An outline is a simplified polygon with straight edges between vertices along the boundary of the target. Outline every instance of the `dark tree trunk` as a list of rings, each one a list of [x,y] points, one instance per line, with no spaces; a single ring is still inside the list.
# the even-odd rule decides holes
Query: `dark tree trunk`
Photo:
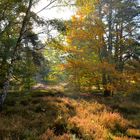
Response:
[[[9,85],[9,81],[6,81],[3,86],[2,94],[0,94],[0,111],[2,111],[4,101],[5,101],[7,94]]]
[[[104,96],[106,97],[111,96],[111,91],[107,89],[105,89],[104,92]]]

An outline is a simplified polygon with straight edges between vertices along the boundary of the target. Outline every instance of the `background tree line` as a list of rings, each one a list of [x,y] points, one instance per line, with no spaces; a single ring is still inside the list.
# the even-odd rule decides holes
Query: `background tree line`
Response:
[[[63,61],[61,67],[66,73],[70,86],[79,91],[86,89],[90,90],[94,87],[100,89],[104,89],[105,94],[110,94],[114,91],[127,91],[131,92],[139,88],[139,81],[140,83],[139,74],[140,53],[139,32],[139,19],[140,9],[138,1],[122,0],[103,0],[97,1],[89,0],[85,1],[77,0],[76,2],[77,10],[76,15],[73,16],[70,21],[65,21],[66,28],[66,32],[61,34],[51,42],[48,42],[52,48],[56,48],[56,51],[61,50],[61,54],[63,51],[63,54],[65,61]]]

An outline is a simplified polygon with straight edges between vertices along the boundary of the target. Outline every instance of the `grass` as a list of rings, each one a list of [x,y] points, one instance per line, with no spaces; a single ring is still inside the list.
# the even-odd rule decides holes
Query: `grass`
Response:
[[[84,99],[83,97],[74,99],[67,97],[65,97],[63,93],[55,91],[37,90],[30,93],[10,93],[7,98],[2,112],[0,114],[0,140],[95,140],[131,140],[140,139],[140,132],[139,127],[140,121],[138,117],[140,114],[139,108],[140,106],[139,101],[133,101],[131,97],[120,98],[119,96],[109,97],[105,98],[100,96],[96,96],[92,95],[91,97]]]

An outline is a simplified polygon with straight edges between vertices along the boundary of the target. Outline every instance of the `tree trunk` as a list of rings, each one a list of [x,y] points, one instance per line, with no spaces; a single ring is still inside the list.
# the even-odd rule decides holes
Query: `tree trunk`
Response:
[[[118,64],[119,62],[118,66],[119,64],[119,69],[118,70],[122,72],[124,68],[123,56],[124,46],[122,42],[121,41],[123,38],[123,23],[121,23],[120,26],[120,42],[119,46],[120,44],[119,49],[120,52],[118,53],[120,54],[119,57],[119,61]]]
[[[0,95],[0,110],[2,110],[3,104],[7,96],[8,91],[9,87],[9,82],[13,73],[13,66],[17,58],[18,53],[18,49],[20,48],[21,41],[23,36],[26,29],[26,27],[28,23],[28,22],[30,19],[30,13],[33,2],[33,0],[30,0],[27,9],[25,16],[24,16],[21,28],[18,39],[15,46],[11,59],[11,61],[9,69],[7,75],[7,77],[5,77],[5,81],[3,85],[2,93]]]
[[[109,54],[108,58],[109,56],[109,60],[112,55],[112,0],[110,0],[109,6],[109,10],[108,21],[108,26],[109,30],[108,33],[109,31],[108,42],[108,50]]]

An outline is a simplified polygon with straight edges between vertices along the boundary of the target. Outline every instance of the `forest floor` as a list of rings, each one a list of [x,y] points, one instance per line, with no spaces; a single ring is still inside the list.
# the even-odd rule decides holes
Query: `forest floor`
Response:
[[[140,140],[140,94],[136,94],[124,96],[118,94],[111,97],[105,97],[99,93],[75,93],[77,92],[64,93],[62,86],[49,86],[39,85],[34,87],[32,91],[28,92],[10,92],[4,106],[3,110],[0,114],[0,140]]]

